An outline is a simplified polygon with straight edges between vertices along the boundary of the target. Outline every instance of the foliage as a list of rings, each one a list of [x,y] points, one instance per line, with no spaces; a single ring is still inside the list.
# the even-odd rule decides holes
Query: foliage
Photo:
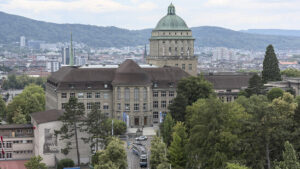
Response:
[[[46,82],[46,78],[40,77],[30,77],[26,75],[16,76],[15,74],[11,74],[10,76],[9,74],[7,80],[4,80],[2,88],[5,90],[12,89],[25,89],[23,88],[31,84],[35,84],[44,88],[44,83]]]
[[[25,165],[26,169],[47,169],[46,164],[41,162],[43,160],[41,156],[33,156],[35,157],[31,157],[31,159],[25,163]]]
[[[185,121],[185,113],[186,115],[185,111],[187,104],[187,99],[181,94],[177,94],[177,96],[173,99],[173,103],[169,105],[168,109],[169,109],[172,116],[176,121]]]
[[[219,99],[215,98],[211,98],[207,99],[201,99],[196,102],[191,106],[187,106],[187,125],[191,127],[189,142],[187,148],[188,153],[189,151],[188,162],[188,168],[194,169],[195,168],[205,168],[207,169],[224,168],[229,159],[230,160],[235,159],[239,150],[239,146],[240,138],[237,136],[241,133],[240,129],[244,126],[241,121],[250,117],[245,111],[243,107],[236,103],[222,103]]]
[[[266,50],[265,57],[263,62],[263,66],[262,77],[263,81],[266,83],[269,81],[280,81],[281,79],[280,68],[279,70],[278,60],[274,51],[274,49],[272,45],[269,45]]]
[[[286,69],[282,71],[281,70],[281,74],[286,76],[289,77],[300,77],[300,70],[293,68],[289,68],[287,69]]]
[[[14,124],[26,124],[27,123],[26,116],[23,114],[22,113],[21,109],[19,106],[16,111],[15,113],[14,111],[14,115],[12,119]]]
[[[162,142],[160,137],[154,136],[151,142],[151,152],[150,159],[151,169],[157,169],[160,164],[165,163],[167,162],[166,151],[166,147],[165,143]]]
[[[75,144],[77,152],[78,165],[80,165],[80,155],[78,145],[78,137],[77,133],[78,131],[79,123],[81,123],[84,116],[85,108],[83,103],[78,102],[77,98],[73,97],[70,97],[68,104],[67,102],[66,104],[64,113],[60,118],[63,124],[59,131],[56,131],[57,134],[60,134],[61,140],[67,140],[65,148],[61,150],[64,154],[68,154],[69,150],[74,142],[75,139]]]
[[[170,168],[170,164],[167,162],[164,162],[160,163],[157,167],[157,169],[166,169]],[[173,166],[172,168],[174,168]],[[176,169],[176,168],[175,167],[175,169]]]
[[[74,167],[75,165],[74,161],[71,159],[65,158],[67,159],[63,159],[58,162],[57,167],[59,169],[63,169],[69,167]]]
[[[250,78],[249,83],[249,85],[247,89],[245,89],[246,95],[248,97],[249,97],[254,94],[259,95],[259,94],[263,94],[263,86],[264,88],[262,80],[260,76],[256,74],[255,74]]]
[[[172,118],[171,114],[169,113],[168,112],[162,124],[161,125],[161,133],[164,143],[166,143],[167,146],[169,146],[171,142],[172,136],[172,129],[174,125],[174,120]]]
[[[2,99],[2,95],[0,95],[0,117],[3,119],[6,115],[6,104],[4,100]]]
[[[247,167],[243,166],[239,164],[233,163],[227,163],[226,168],[227,169],[250,169]]]
[[[6,118],[9,123],[13,122],[12,117],[13,119],[14,115],[18,108],[20,108],[22,113],[26,116],[27,123],[28,122],[30,122],[30,114],[34,112],[37,112],[45,110],[45,96],[43,88],[39,86],[32,84],[31,84],[24,89],[20,95],[15,96],[12,102],[8,104],[7,109],[7,114]]]
[[[186,146],[188,140],[188,136],[186,132],[186,127],[185,127],[183,122],[177,122],[175,126],[173,128],[172,141],[168,151],[169,160],[172,165],[172,167],[177,168],[185,168],[186,166],[187,159]]]
[[[287,140],[284,145],[285,149],[285,151],[283,153],[283,161],[279,162],[275,169],[300,169],[300,163],[297,157],[297,155],[294,149],[292,144],[290,144]]]
[[[276,98],[282,97],[284,93],[284,91],[280,88],[272,88],[267,94],[268,99],[271,101],[275,99]]]
[[[118,138],[113,138],[105,149],[106,150],[101,150],[99,153],[99,157],[98,162],[95,166],[94,168],[97,169],[111,169],[109,168],[118,169],[126,169],[127,167],[127,155],[124,148],[123,144],[122,140],[121,142]]]
[[[90,143],[91,148],[94,147],[95,147],[95,151],[98,151],[99,143],[100,142],[102,142],[108,134],[105,127],[105,123],[107,119],[106,115],[103,113],[101,113],[100,108],[98,105],[94,104],[92,104],[92,109],[90,113],[88,113],[86,120],[84,120],[81,130],[89,134],[89,137],[87,138],[83,138],[83,139],[86,143]]]
[[[106,120],[104,126],[105,124],[106,133],[108,133],[108,135],[111,135],[112,127],[112,120],[113,120],[114,134],[115,135],[121,135],[125,133],[126,131],[126,123],[124,121],[115,119],[114,119],[108,119]]]

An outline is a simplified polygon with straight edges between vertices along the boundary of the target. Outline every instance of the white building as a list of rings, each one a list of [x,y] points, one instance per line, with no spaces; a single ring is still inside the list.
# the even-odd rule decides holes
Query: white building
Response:
[[[47,72],[55,72],[59,70],[61,66],[60,62],[58,61],[49,61],[48,60],[47,65],[46,69],[47,67]]]
[[[25,47],[26,45],[26,40],[25,36],[21,36],[20,39],[20,47]]]

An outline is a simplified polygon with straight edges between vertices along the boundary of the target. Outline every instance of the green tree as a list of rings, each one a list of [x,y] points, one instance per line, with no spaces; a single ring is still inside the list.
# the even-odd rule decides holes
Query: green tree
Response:
[[[69,167],[74,167],[75,165],[74,161],[71,159],[65,158],[67,159],[63,159],[58,162],[57,169],[63,169]]]
[[[275,169],[300,169],[300,163],[297,157],[297,155],[294,149],[292,143],[291,145],[288,141],[284,143],[285,151],[283,153],[283,161],[279,162]]]
[[[168,162],[167,161],[166,152],[166,150],[167,152],[165,143],[163,143],[159,137],[155,136],[152,140],[151,143],[151,152],[150,159],[151,169],[157,169],[160,164]]]
[[[227,162],[226,169],[250,169],[248,167],[238,164],[234,163],[228,163]]]
[[[180,121],[184,122],[185,120],[185,116],[186,112],[185,112],[188,100],[187,102],[187,99],[181,94],[177,94],[177,96],[173,99],[173,103],[169,105],[168,109],[169,109],[172,116],[176,121]]]
[[[61,140],[67,140],[66,147],[61,151],[65,154],[68,154],[72,144],[75,139],[75,144],[77,152],[78,167],[80,164],[80,157],[78,141],[78,132],[79,124],[82,123],[82,120],[84,116],[85,108],[83,103],[78,102],[77,98],[73,97],[71,97],[65,107],[65,111],[63,115],[60,118],[63,124],[59,131],[55,131],[61,136]]]
[[[2,95],[0,95],[0,116],[3,120],[5,118],[6,114],[6,104],[4,100],[2,99]]]
[[[126,169],[127,167],[127,155],[124,148],[123,142],[119,140],[120,139],[114,137],[105,149],[106,150],[101,150],[99,153],[99,157],[98,162],[95,166],[94,168],[97,169]]]
[[[269,81],[280,81],[281,79],[280,68],[279,70],[278,60],[274,51],[274,49],[272,45],[269,45],[266,50],[265,57],[263,63],[263,65],[262,78],[265,83]]]
[[[106,134],[107,132],[109,136],[110,134],[111,136],[112,128],[112,119],[113,121],[113,125],[114,129],[113,132],[114,130],[114,135],[121,135],[125,133],[126,131],[126,124],[125,122],[121,120],[113,119],[109,118],[111,119],[108,119],[106,120],[104,125],[105,125]]]
[[[250,78],[249,83],[249,85],[247,89],[245,89],[245,93],[246,92],[248,97],[249,97],[254,94],[259,95],[259,94],[263,94],[263,84],[262,80],[260,76],[256,74],[255,74]]]
[[[160,163],[157,167],[157,169],[169,169],[170,168],[170,164],[167,162],[164,162]],[[177,169],[176,167],[175,169]],[[173,168],[174,168],[174,167],[173,166]]]
[[[272,88],[267,94],[268,99],[271,101],[275,99],[276,98],[282,97],[284,93],[284,91],[282,89],[278,88]]]
[[[18,124],[26,124],[27,122],[26,117],[23,113],[22,115],[22,111],[20,107],[19,106],[14,114],[14,115],[13,119],[12,117],[13,123]]]
[[[187,106],[187,125],[191,128],[190,132],[190,136],[188,144],[187,149],[189,155],[188,168],[192,169],[201,168],[212,169],[221,168],[225,168],[226,162],[238,158],[238,152],[241,150],[239,145],[240,141],[239,135],[241,134],[241,129],[243,126],[242,120],[249,118],[249,115],[245,111],[243,107],[236,103],[222,103],[219,99],[215,98],[210,98],[208,99],[200,99],[191,106]]]
[[[26,169],[47,169],[46,164],[41,162],[43,160],[41,156],[33,156],[35,157],[31,157],[31,159],[25,163],[25,165]]]
[[[177,122],[175,126],[173,128],[172,141],[170,146],[168,150],[169,160],[173,167],[176,168],[185,168],[186,166],[187,158],[186,149],[186,145],[188,140],[188,136],[186,132],[186,128],[182,122]]]
[[[172,138],[172,129],[174,125],[174,120],[172,118],[171,114],[169,113],[168,112],[162,124],[161,125],[161,130],[160,128],[162,138],[163,138],[164,143],[168,146],[170,145]]]
[[[287,69],[286,69],[282,71],[281,70],[281,74],[286,76],[289,77],[300,77],[300,71],[297,69],[293,68],[289,68]]]
[[[94,103],[93,105],[92,103],[92,109],[90,113],[88,113],[87,117],[82,126],[82,131],[86,132],[90,135],[88,136],[90,137],[82,139],[86,142],[91,144],[90,145],[91,147],[95,147],[95,151],[98,151],[99,143],[100,141],[105,139],[105,138],[108,134],[105,127],[105,123],[107,119],[106,115],[103,113],[101,113],[100,106]]]

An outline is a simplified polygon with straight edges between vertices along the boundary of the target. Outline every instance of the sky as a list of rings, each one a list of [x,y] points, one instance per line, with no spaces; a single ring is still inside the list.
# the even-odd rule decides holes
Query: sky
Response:
[[[101,26],[115,26],[130,29],[138,29],[151,28],[155,27],[160,18],[166,15],[168,6],[171,2],[175,5],[177,14],[184,19],[189,27],[202,26],[219,26],[235,30],[250,29],[293,29],[300,30],[300,0],[172,0],[82,0],[0,0],[0,11],[12,14],[19,15],[33,19],[50,22],[59,23],[72,23],[87,24]]]

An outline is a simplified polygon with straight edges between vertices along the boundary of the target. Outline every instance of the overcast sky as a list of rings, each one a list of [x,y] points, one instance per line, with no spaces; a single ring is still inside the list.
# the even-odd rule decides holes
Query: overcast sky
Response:
[[[168,6],[172,1],[176,8],[176,13],[186,21],[189,27],[200,26],[219,26],[236,30],[258,28],[291,29],[296,29],[300,30],[300,0],[172,0],[84,0],[0,0],[0,11],[23,16],[34,19],[39,20],[58,23],[73,23],[88,24],[102,26],[115,26],[125,28],[134,29],[153,28],[162,16],[166,15]]]

